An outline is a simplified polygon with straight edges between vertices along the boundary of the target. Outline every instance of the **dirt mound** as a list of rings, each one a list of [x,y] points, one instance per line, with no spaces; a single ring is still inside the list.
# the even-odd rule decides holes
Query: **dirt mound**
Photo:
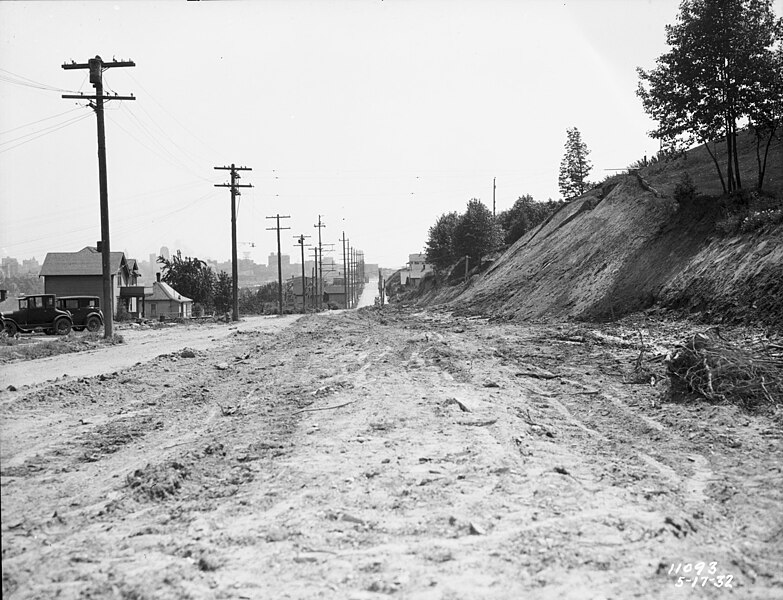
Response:
[[[453,288],[437,299],[459,311],[508,319],[572,318],[594,320],[611,320],[636,311],[658,306],[704,313],[708,320],[752,321],[783,327],[783,224],[774,222],[745,233],[719,234],[720,222],[726,214],[722,201],[708,194],[720,193],[720,184],[705,148],[696,148],[674,162],[658,163],[627,175],[618,175],[562,208],[542,225],[523,236],[484,273],[463,284],[456,299]],[[774,196],[766,202],[783,209],[783,142],[776,140],[769,154],[765,192]],[[749,135],[741,140],[743,179],[750,188],[755,180],[756,166],[755,146]],[[675,197],[675,189],[688,175],[694,194]]]

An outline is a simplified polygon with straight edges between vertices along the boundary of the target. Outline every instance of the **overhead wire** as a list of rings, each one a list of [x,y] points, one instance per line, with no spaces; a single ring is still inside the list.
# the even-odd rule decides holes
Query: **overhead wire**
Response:
[[[14,145],[6,148],[0,149],[0,153],[6,152],[44,136],[55,132],[68,126],[90,117],[90,114],[83,114],[68,120],[62,123],[56,124],[35,132],[18,137],[4,142],[0,142],[0,146],[14,142],[25,138],[29,138]]]
[[[63,112],[58,114],[43,118],[6,130],[0,132],[0,136],[4,135],[11,132],[40,123],[44,121],[50,120],[81,109],[83,107],[76,107]]]
[[[79,93],[73,90],[65,89],[38,82],[29,78],[11,72],[5,69],[0,68],[0,81],[20,86],[49,91],[72,93]]]

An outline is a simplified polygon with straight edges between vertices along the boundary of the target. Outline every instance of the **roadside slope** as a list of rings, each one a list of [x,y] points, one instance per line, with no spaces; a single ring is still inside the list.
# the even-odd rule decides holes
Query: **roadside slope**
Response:
[[[457,310],[511,319],[570,318],[607,320],[656,305],[710,312],[707,317],[743,320],[759,319],[768,324],[783,325],[783,275],[782,267],[783,225],[769,225],[751,233],[719,237],[716,232],[716,221],[723,216],[717,200],[699,194],[718,192],[705,160],[706,150],[698,147],[676,162],[655,164],[634,174],[616,176],[567,205],[546,222],[522,237],[481,276],[476,276],[462,289],[445,290],[435,299]],[[776,142],[770,152],[766,190],[778,196],[767,205],[779,209],[783,203],[783,141]],[[743,141],[743,174],[746,182],[754,180],[755,150],[746,137]],[[698,192],[694,198],[674,200],[674,189],[687,173]]]

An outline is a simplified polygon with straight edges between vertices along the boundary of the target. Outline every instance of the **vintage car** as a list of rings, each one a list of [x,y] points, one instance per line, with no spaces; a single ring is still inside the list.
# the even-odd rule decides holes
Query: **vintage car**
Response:
[[[56,307],[56,297],[52,294],[40,294],[22,297],[18,299],[18,310],[2,312],[5,329],[8,335],[12,336],[19,332],[30,332],[43,331],[48,334],[68,335],[72,328],[72,318],[69,312]]]
[[[102,328],[104,323],[102,310],[100,308],[100,299],[95,296],[62,296],[57,298],[57,308],[71,313],[73,329],[77,331],[82,331],[86,328],[89,332],[95,332]]]

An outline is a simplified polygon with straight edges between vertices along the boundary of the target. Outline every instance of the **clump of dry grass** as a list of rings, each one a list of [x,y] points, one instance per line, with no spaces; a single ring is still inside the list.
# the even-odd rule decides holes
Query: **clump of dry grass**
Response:
[[[736,404],[748,410],[755,410],[783,403],[783,345],[775,344],[761,338],[747,341],[742,345],[724,340],[716,332],[696,333],[673,351],[667,359],[667,370],[674,389],[684,389],[712,401]]]

